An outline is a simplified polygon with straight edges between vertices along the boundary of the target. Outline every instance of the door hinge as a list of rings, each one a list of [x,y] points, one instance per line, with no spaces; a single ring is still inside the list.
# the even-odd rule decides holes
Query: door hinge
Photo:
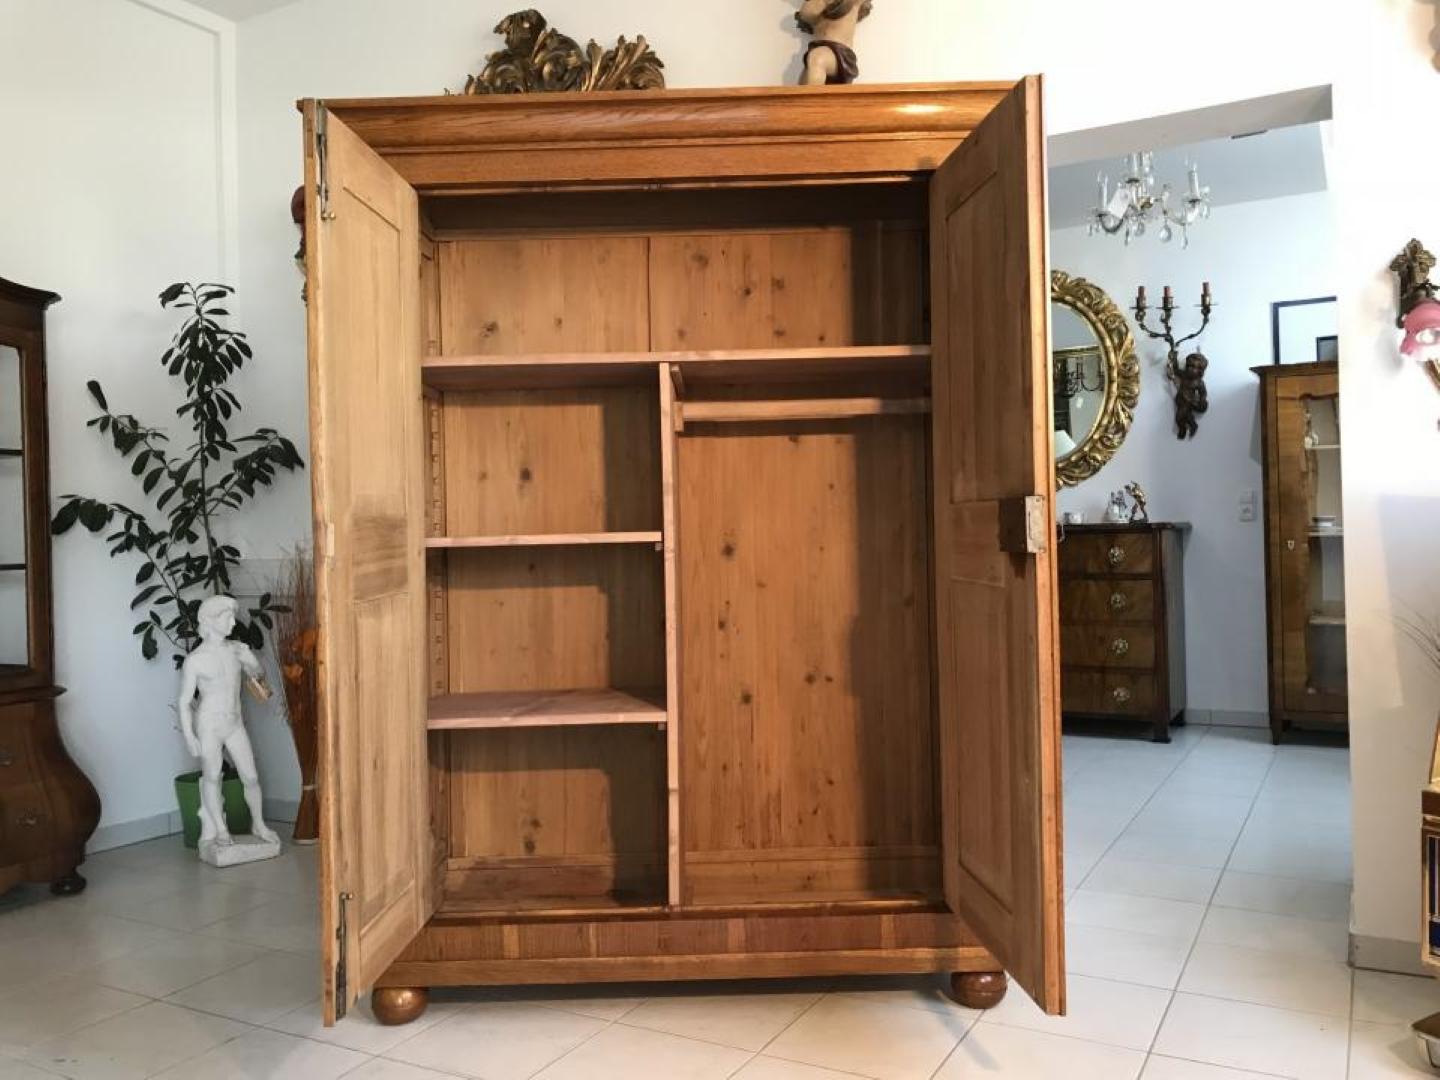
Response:
[[[332,221],[336,217],[330,206],[330,198],[328,174],[328,110],[323,101],[317,101],[315,108],[315,122],[314,135],[315,139],[317,210],[321,221]]]
[[[344,1018],[348,1010],[348,976],[347,965],[348,943],[348,902],[353,899],[353,893],[341,892],[338,897],[338,915],[336,933],[337,958],[335,968],[335,1015],[337,1021]]]
[[[1049,540],[1049,530],[1046,498],[1042,495],[1032,495],[1000,500],[999,511],[1000,546],[1003,551],[1019,554],[1038,554],[1048,550]]]

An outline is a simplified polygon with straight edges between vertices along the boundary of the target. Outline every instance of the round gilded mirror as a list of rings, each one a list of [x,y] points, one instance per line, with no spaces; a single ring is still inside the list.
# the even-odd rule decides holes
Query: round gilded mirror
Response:
[[[1054,443],[1057,481],[1061,486],[1072,486],[1095,474],[1112,457],[1128,433],[1139,394],[1139,368],[1133,336],[1125,316],[1101,288],[1084,279],[1053,270],[1051,306]]]

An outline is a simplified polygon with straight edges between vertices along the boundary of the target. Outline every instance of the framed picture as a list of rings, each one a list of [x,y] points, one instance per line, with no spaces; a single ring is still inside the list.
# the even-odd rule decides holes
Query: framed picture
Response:
[[[1315,341],[1315,358],[1317,362],[1334,362],[1339,360],[1338,334],[1317,337]]]
[[[1338,344],[1338,329],[1336,296],[1327,296],[1276,302],[1271,303],[1272,353],[1272,364],[1285,364],[1312,362],[1321,356],[1321,341],[1327,339]],[[1334,347],[1329,359],[1338,354],[1338,347]]]

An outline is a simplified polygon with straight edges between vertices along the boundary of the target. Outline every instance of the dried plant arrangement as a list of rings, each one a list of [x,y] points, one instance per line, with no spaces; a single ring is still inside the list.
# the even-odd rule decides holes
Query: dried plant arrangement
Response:
[[[318,749],[317,652],[318,627],[312,557],[308,550],[298,547],[286,560],[272,591],[286,603],[274,616],[274,647],[284,689],[284,708],[295,746],[302,780],[301,795],[295,821],[293,840],[297,843],[314,843],[318,837],[318,801],[315,787]]]
[[[1396,616],[1396,623],[1426,659],[1436,670],[1440,672],[1440,616],[1428,616],[1417,614],[1409,616]]]

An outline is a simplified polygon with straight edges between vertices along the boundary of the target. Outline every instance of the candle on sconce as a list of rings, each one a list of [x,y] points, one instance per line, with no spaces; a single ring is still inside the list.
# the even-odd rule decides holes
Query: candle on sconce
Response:
[[[1212,296],[1210,282],[1204,281],[1202,287],[1202,300],[1207,303],[1211,302]]]
[[[1145,285],[1139,285],[1137,294],[1136,305],[1139,308],[1145,308],[1147,299]]]

